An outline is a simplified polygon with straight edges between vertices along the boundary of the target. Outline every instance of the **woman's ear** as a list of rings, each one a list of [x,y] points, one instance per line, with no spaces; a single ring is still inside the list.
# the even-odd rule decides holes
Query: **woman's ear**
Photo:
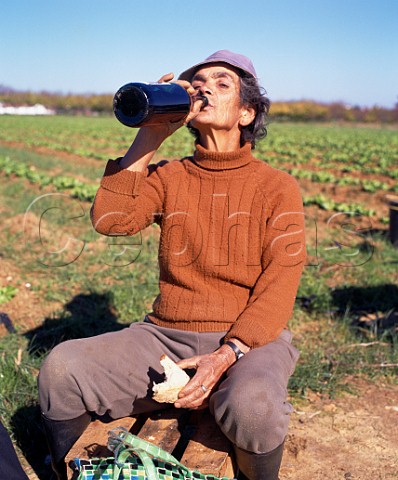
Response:
[[[255,113],[255,109],[251,107],[247,106],[243,106],[241,109],[240,119],[239,124],[243,127],[247,126],[251,124],[255,118],[256,114]]]

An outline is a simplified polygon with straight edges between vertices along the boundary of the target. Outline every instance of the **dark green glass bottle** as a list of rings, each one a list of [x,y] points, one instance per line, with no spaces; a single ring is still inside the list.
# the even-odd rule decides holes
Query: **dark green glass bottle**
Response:
[[[175,83],[140,83],[129,83],[123,86],[116,92],[113,102],[113,107],[116,118],[123,124],[130,127],[137,127],[161,124],[165,122],[177,122],[181,121],[189,114],[192,100],[191,97],[184,88]],[[195,96],[195,100],[199,98],[207,105],[207,97]]]

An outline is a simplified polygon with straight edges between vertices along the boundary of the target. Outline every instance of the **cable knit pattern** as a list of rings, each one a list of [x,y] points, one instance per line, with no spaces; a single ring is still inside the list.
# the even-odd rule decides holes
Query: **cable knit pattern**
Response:
[[[235,152],[211,152],[198,145],[193,156],[176,161],[151,164],[145,173],[122,169],[116,161],[109,160],[91,211],[93,225],[98,232],[107,235],[132,235],[156,221],[161,227],[159,248],[160,292],[153,304],[153,310],[149,315],[150,319],[160,326],[200,332],[227,331],[226,340],[235,336],[254,349],[275,339],[286,325],[291,315],[305,257],[304,219],[301,195],[296,181],[289,174],[273,168],[252,156],[250,143]]]

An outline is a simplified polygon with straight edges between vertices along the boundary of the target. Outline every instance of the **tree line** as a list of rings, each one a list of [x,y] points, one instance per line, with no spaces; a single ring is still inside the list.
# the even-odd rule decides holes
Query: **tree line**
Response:
[[[273,119],[292,121],[340,121],[374,123],[398,123],[398,103],[391,109],[378,106],[368,107],[347,105],[341,102],[325,103],[304,100],[302,101],[272,102],[271,106],[270,115]],[[113,94],[87,94],[43,92],[19,91],[0,86],[0,102],[7,106],[29,106],[39,104],[43,105],[59,114],[84,115],[108,115],[113,113]]]

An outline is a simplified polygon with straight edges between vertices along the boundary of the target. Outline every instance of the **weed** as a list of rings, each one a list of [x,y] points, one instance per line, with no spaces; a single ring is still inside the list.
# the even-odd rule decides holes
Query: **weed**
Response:
[[[0,287],[0,304],[5,303],[9,301],[17,294],[18,290],[18,289],[14,287],[9,285],[10,286]]]

